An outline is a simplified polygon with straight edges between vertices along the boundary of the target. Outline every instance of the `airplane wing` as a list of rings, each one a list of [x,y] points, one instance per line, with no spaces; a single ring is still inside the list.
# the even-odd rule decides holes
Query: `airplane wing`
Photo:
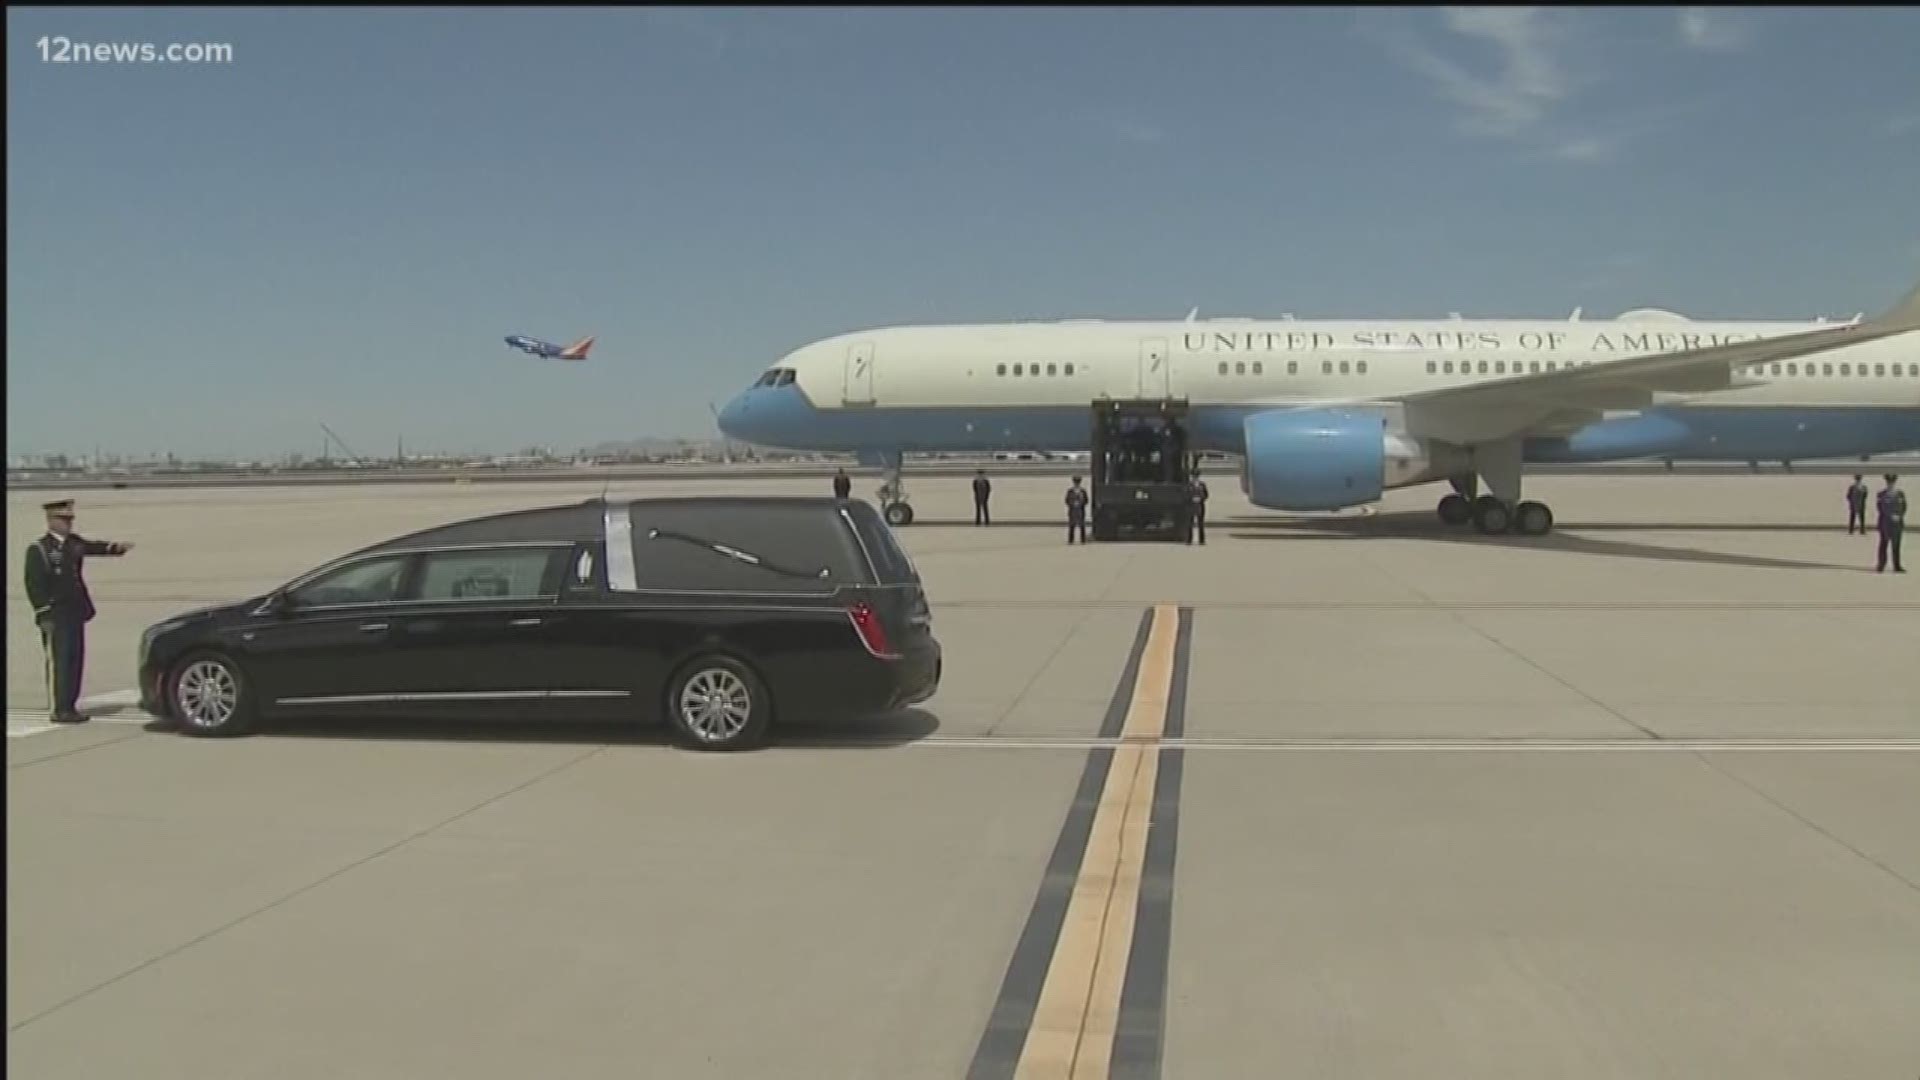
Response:
[[[1920,329],[1920,287],[1893,309],[1871,321],[1825,327],[1805,332],[1522,375],[1398,396],[1390,400],[1403,404],[1408,434],[1462,444],[1484,443],[1508,437],[1562,433],[1594,421],[1605,411],[1647,408],[1661,392],[1710,392],[1749,384],[1735,370],[1750,364],[1795,358]]]

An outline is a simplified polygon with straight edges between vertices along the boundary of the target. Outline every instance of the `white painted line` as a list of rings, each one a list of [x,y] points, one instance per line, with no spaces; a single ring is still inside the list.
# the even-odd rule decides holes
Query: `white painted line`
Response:
[[[1155,745],[1161,749],[1194,750],[1352,752],[1475,752],[1479,753],[1602,752],[1696,752],[1711,751],[1820,752],[1881,752],[1920,751],[1920,739],[1583,739],[1348,739],[1289,740],[1283,739],[1182,737],[1159,740]],[[1120,739],[963,736],[935,736],[902,745],[933,748],[1086,750],[1117,747],[1124,743]],[[790,744],[803,747],[808,740],[795,737]],[[818,740],[829,745],[838,740]]]

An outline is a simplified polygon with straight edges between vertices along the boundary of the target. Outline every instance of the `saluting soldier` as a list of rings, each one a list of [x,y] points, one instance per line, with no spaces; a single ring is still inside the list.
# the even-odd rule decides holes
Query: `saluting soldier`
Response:
[[[1897,488],[1897,474],[1884,474],[1886,486],[1878,493],[1877,504],[1878,551],[1877,572],[1884,572],[1887,568],[1890,554],[1895,572],[1904,573],[1901,550],[1907,501],[1906,493]]]
[[[1189,506],[1189,522],[1187,542],[1193,544],[1197,535],[1197,542],[1204,546],[1206,542],[1206,508],[1209,491],[1197,467],[1190,477],[1187,487],[1187,495]]]
[[[73,532],[74,502],[69,499],[43,503],[49,531],[28,547],[25,557],[25,586],[42,639],[53,723],[77,723],[87,719],[76,709],[84,669],[85,627],[96,612],[83,576],[83,563],[87,556],[120,556],[133,548],[132,543],[88,540]]]
[[[1079,543],[1085,543],[1087,536],[1086,518],[1088,501],[1088,493],[1081,485],[1081,477],[1075,475],[1072,479],[1064,500],[1068,516],[1068,544],[1074,544],[1077,533]]]

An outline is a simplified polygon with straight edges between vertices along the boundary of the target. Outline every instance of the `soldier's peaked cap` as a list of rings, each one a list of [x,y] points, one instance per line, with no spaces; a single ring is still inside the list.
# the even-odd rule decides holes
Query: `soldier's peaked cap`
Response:
[[[72,514],[74,509],[74,499],[63,499],[43,503],[43,509],[49,514]]]

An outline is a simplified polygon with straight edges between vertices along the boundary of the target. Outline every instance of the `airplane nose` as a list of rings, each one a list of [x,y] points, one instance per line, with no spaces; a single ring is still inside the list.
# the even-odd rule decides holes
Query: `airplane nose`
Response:
[[[718,428],[726,437],[737,439],[745,438],[745,420],[749,408],[746,393],[741,393],[729,400],[719,411],[716,418]]]

